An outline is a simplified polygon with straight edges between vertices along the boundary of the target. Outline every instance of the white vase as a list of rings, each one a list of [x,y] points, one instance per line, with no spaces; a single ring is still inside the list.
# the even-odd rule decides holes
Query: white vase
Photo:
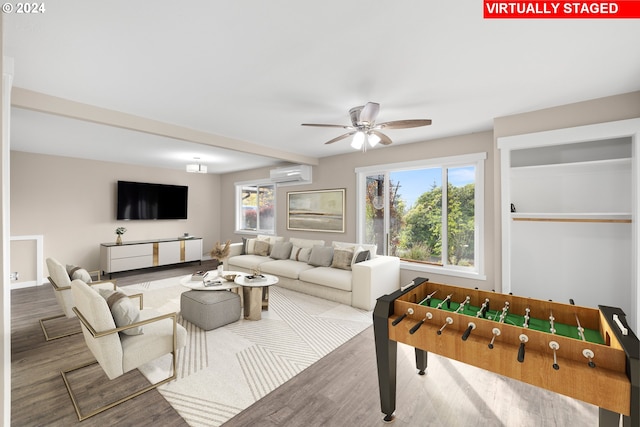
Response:
[[[223,266],[223,264],[222,263],[217,266],[217,273],[219,277],[222,277],[224,269]]]

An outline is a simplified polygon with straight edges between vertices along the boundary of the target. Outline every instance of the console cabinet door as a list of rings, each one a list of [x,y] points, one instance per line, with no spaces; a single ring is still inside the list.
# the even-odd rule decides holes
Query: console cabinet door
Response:
[[[193,239],[191,240],[185,240],[184,243],[185,244],[184,259],[183,261],[187,262],[192,261],[200,261],[202,258],[202,239]]]
[[[180,241],[171,241],[167,242],[157,242],[157,265],[166,265],[180,263],[181,261],[181,256]]]

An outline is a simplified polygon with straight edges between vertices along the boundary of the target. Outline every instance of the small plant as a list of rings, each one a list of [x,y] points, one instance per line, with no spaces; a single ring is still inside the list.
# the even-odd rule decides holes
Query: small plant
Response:
[[[119,236],[124,234],[127,230],[125,227],[119,227],[115,229],[115,234],[119,235]]]
[[[216,242],[215,246],[214,247],[210,253],[211,258],[219,261],[222,260],[226,259],[229,255],[230,249],[230,244],[232,243],[228,239],[223,247],[220,243],[221,242]]]

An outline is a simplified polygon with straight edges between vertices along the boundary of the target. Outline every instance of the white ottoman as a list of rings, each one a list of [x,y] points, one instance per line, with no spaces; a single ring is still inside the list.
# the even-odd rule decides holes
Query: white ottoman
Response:
[[[197,291],[194,290],[181,293],[181,314],[184,319],[194,324],[204,330],[211,330],[239,320],[241,315],[241,307],[239,295],[233,292],[221,290],[219,291]]]

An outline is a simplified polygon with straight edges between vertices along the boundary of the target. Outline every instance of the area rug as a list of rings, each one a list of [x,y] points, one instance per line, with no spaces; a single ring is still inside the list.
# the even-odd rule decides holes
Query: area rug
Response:
[[[270,289],[268,311],[263,311],[260,321],[242,320],[211,331],[205,331],[179,317],[179,322],[188,330],[188,344],[178,352],[178,379],[158,388],[161,394],[191,426],[219,426],[371,325],[373,317],[370,312],[278,287],[273,285]],[[163,313],[180,310],[180,294],[189,289],[179,285],[181,277],[126,286],[125,293],[143,293],[145,308],[152,308]],[[165,357],[143,367],[141,371],[151,382],[161,378],[170,370],[171,358]]]

